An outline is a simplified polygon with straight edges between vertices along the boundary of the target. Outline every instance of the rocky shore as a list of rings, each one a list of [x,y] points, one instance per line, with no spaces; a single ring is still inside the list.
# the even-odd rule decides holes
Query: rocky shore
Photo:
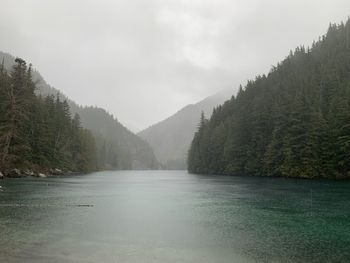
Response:
[[[72,172],[65,172],[58,168],[45,170],[46,171],[34,171],[29,169],[23,170],[16,168],[15,168],[3,173],[0,170],[0,179],[9,178],[15,178],[34,177],[43,178],[47,177],[56,176],[60,176],[71,173]]]

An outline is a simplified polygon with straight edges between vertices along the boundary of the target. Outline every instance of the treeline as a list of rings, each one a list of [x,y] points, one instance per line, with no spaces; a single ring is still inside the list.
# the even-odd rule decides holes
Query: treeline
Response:
[[[157,169],[159,168],[158,162],[149,144],[123,126],[115,117],[102,108],[94,107],[75,107],[72,103],[72,111],[77,113],[81,116],[82,126],[91,131],[95,139],[98,152],[98,164],[101,169],[114,170]]]
[[[35,91],[36,87],[32,77],[32,70],[31,65],[27,66],[24,60],[17,58],[14,65],[11,70],[6,70],[3,63],[0,67],[0,171],[5,172],[13,168],[26,169],[30,169],[36,171],[40,171],[57,168],[68,171],[87,171],[96,170],[98,167],[97,151],[94,138],[88,130],[82,128],[79,115],[72,117],[70,111],[67,101],[62,101],[59,96],[48,96],[46,97],[36,96]]]
[[[193,138],[188,157],[188,171],[195,173],[264,176],[276,176],[314,178],[341,178],[350,177],[350,20],[343,24],[331,24],[326,35],[321,38],[309,48],[299,47],[284,60],[271,70],[268,75],[259,76],[253,81],[249,81],[245,88],[241,88],[236,96],[215,109],[209,121],[202,115],[198,130]]]
[[[26,151],[19,151],[18,155],[22,161],[4,161],[7,167],[25,168],[32,167],[38,170],[49,168],[76,171],[109,170],[148,169],[158,169],[159,165],[150,146],[143,140],[123,126],[115,117],[103,109],[96,107],[82,107],[63,95],[56,89],[47,84],[39,72],[29,67],[19,58],[15,63],[15,58],[8,54],[0,51],[1,74],[0,109],[0,137],[0,155],[3,150],[2,131],[6,131],[9,119],[4,117],[7,110],[5,105],[9,99],[8,91],[13,71],[22,63],[23,77],[26,73],[30,79],[31,91],[26,88],[26,95],[22,94],[28,101],[28,110],[23,110],[31,120],[37,121],[36,126],[42,125],[45,134],[36,137],[38,133],[32,136],[44,144],[30,149],[33,161],[24,157]],[[80,143],[82,153],[77,155],[77,160],[72,159],[70,151],[71,144],[75,139],[68,137],[68,124],[73,122],[78,123],[81,136]],[[0,171],[4,170],[3,166],[0,162]],[[52,138],[59,138],[55,143]],[[21,125],[26,123],[21,120]],[[50,130],[49,134],[45,129]],[[57,134],[53,134],[56,130]]]

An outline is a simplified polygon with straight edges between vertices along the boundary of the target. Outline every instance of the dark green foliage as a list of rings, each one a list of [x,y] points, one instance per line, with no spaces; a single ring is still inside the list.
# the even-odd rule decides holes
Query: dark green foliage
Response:
[[[158,163],[150,146],[146,142],[123,126],[115,117],[107,112],[103,109],[95,107],[79,107],[74,109],[81,117],[82,126],[90,130],[93,134],[95,138],[98,151],[98,162],[100,169],[106,169],[111,170],[120,169],[124,170],[137,169],[158,169]]]
[[[188,171],[197,173],[240,175],[271,176],[302,177],[307,178],[339,178],[350,177],[350,24],[350,19],[346,24],[330,25],[327,34],[314,44],[310,50],[300,46],[282,62],[272,69],[268,75],[259,76],[253,81],[249,81],[245,88],[240,90],[235,97],[215,109],[210,121],[204,121],[202,116],[199,128],[194,137],[188,154]]]
[[[186,162],[188,149],[191,143],[194,134],[197,128],[197,123],[198,117],[202,110],[209,117],[214,107],[224,102],[233,92],[230,90],[224,90],[224,91],[209,97],[195,104],[188,105],[181,109],[173,115],[166,119],[149,127],[137,134],[147,141],[153,149],[156,157],[164,169],[171,169],[175,170],[180,169],[186,169]]]
[[[81,128],[78,114],[72,121],[69,107],[66,101],[61,101],[59,96],[48,96],[44,98],[35,95],[35,85],[32,79],[32,73],[31,66],[27,67],[24,60],[17,58],[11,72],[7,72],[3,64],[0,69],[0,170],[5,171],[13,168],[34,169],[41,169],[57,168],[75,171],[88,171],[97,169],[97,159],[94,139],[89,131]]]
[[[98,170],[109,169],[158,169],[159,165],[149,144],[123,126],[116,118],[103,109],[96,107],[86,107],[78,106],[77,104],[58,92],[58,90],[48,85],[38,71],[33,70],[32,75],[36,85],[35,95],[43,97],[45,102],[42,109],[37,111],[33,116],[33,120],[39,119],[45,117],[46,115],[51,116],[45,126],[51,126],[36,131],[41,134],[49,132],[49,129],[55,129],[55,135],[49,144],[44,144],[42,149],[36,144],[36,152],[34,158],[38,161],[39,159],[45,162],[45,157],[49,154],[53,154],[55,158],[64,163],[68,155],[63,152],[57,152],[58,149],[65,146],[65,138],[67,131],[67,125],[59,125],[70,120],[62,118],[62,115],[73,116],[77,113],[80,117],[82,127],[91,131],[95,142],[96,152],[97,157],[90,165],[97,166]],[[10,55],[0,51],[0,57],[4,62],[4,69],[10,69],[14,64],[14,58]],[[42,141],[43,137],[40,135],[35,135],[35,140]],[[55,107],[61,108],[61,113],[56,116]],[[62,105],[55,103],[58,97],[63,103]],[[52,145],[54,145],[55,152],[53,153],[47,149],[51,149]],[[34,125],[43,125],[38,122],[34,120]],[[39,103],[37,108],[41,107]],[[0,103],[2,97],[0,95]],[[46,110],[43,109],[47,106]]]

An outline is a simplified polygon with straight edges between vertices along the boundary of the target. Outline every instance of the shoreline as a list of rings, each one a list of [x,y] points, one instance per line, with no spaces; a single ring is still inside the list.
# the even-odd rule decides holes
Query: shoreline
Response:
[[[81,173],[82,172],[65,171],[58,168],[50,169],[42,169],[38,170],[24,169],[13,168],[4,173],[0,171],[0,180],[9,179],[16,179],[32,177],[33,178],[43,178],[61,176],[72,175]]]

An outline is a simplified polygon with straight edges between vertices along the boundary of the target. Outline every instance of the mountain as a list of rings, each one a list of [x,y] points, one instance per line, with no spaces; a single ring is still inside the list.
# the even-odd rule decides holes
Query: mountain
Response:
[[[117,168],[124,169],[158,169],[159,165],[157,159],[156,159],[152,149],[148,143],[130,131],[120,123],[110,114],[103,109],[95,107],[79,107],[72,110],[75,111],[81,116],[82,125],[93,133],[100,150],[106,169],[113,169]]]
[[[236,96],[215,109],[209,121],[202,115],[199,128],[193,139],[188,158],[188,170],[193,173],[238,175],[298,177],[307,178],[328,178],[337,179],[350,177],[350,19],[344,24],[331,24],[327,33],[309,48],[299,47],[276,66],[272,68],[268,75],[259,76],[253,81],[249,81],[245,88],[241,88]]]
[[[233,90],[223,90],[223,91],[207,98],[195,104],[187,105],[176,113],[168,118],[138,133],[138,135],[147,141],[153,149],[157,159],[162,163],[163,168],[168,169],[186,169],[186,163],[187,153],[192,139],[197,127],[200,114],[204,112],[206,116],[210,116],[214,107],[222,103],[235,93]]]
[[[117,119],[102,108],[94,107],[85,107],[77,105],[75,102],[69,99],[58,90],[47,84],[38,71],[33,70],[32,75],[37,88],[36,93],[40,97],[53,96],[59,96],[63,100],[67,100],[72,115],[79,114],[81,123],[83,127],[91,131],[95,139],[99,158],[98,163],[99,169],[158,169],[159,166],[152,149],[148,143],[130,131],[120,123]],[[0,51],[0,62],[3,62],[5,68],[10,69],[14,64],[15,58],[9,54]]]

